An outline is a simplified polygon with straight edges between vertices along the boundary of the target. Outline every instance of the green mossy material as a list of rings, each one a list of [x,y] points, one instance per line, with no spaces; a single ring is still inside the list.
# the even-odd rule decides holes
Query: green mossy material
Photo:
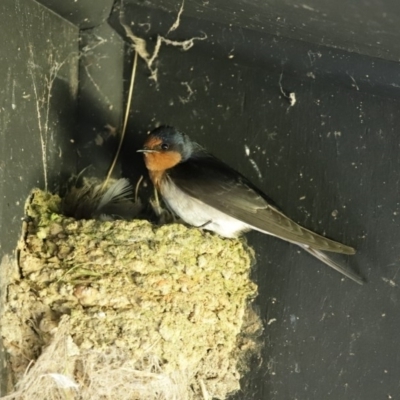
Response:
[[[225,239],[213,234],[179,224],[156,226],[144,220],[102,222],[95,220],[77,220],[59,215],[60,197],[35,189],[25,210],[30,220],[19,246],[20,276],[9,284],[1,326],[1,332],[10,357],[11,367],[17,380],[24,372],[30,360],[38,358],[44,346],[50,343],[61,315],[70,315],[70,334],[75,344],[82,350],[106,351],[115,346],[138,360],[150,354],[157,356],[165,374],[180,370],[188,371],[194,398],[202,398],[199,380],[203,381],[209,393],[222,399],[239,388],[238,360],[243,352],[255,347],[255,342],[240,333],[251,300],[256,295],[257,287],[249,278],[253,257],[251,250],[240,239]],[[253,333],[261,328],[258,317],[253,320]]]

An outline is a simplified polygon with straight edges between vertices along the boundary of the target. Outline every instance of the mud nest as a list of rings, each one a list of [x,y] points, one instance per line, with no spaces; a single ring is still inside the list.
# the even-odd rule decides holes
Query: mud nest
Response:
[[[8,266],[8,283],[2,294],[1,334],[6,349],[13,393],[6,397],[16,399],[177,399],[223,399],[240,388],[239,381],[249,356],[259,349],[260,320],[249,306],[258,289],[248,276],[254,259],[251,250],[240,240],[224,239],[216,235],[179,224],[155,226],[144,220],[122,221],[75,220],[60,214],[61,199],[57,196],[35,189],[27,204],[23,235],[18,247],[19,262]]]

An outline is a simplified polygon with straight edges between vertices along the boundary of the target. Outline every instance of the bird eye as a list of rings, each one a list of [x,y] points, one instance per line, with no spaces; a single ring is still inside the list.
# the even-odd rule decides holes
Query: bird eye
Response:
[[[163,143],[161,146],[161,149],[164,150],[168,150],[169,146],[167,143]]]

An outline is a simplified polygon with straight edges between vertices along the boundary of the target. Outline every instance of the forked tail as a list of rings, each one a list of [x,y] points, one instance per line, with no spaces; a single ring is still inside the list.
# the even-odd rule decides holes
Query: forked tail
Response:
[[[335,262],[327,256],[323,252],[309,247],[310,246],[304,245],[298,245],[315,257],[321,261],[350,279],[357,283],[361,285],[364,283],[363,279],[360,277],[355,273],[347,269],[346,269]]]

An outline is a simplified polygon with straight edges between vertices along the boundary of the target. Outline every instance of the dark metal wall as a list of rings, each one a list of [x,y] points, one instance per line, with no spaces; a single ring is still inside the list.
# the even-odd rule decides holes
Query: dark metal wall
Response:
[[[349,51],[396,61],[400,60],[400,52],[398,44],[400,39],[399,27],[400,21],[400,3],[396,0],[306,0],[301,2],[294,0],[238,0],[234,1],[226,0],[210,1],[206,0],[191,0],[184,3],[184,15],[207,21],[249,29],[263,34],[268,33],[274,35],[342,49]],[[170,14],[172,10],[178,11],[181,2],[177,2],[173,0],[125,0],[124,4],[140,4],[147,7],[163,10]]]
[[[0,88],[1,107],[0,112],[0,189],[1,197],[0,206],[1,252],[10,252],[15,246],[15,241],[19,232],[24,203],[31,188],[37,185],[53,188],[70,157],[72,144],[69,140],[76,123],[76,117],[78,86],[78,70],[79,30],[74,26],[35,2],[27,0],[3,1],[0,5],[0,22],[2,34],[0,36],[0,74],[2,81]]]
[[[395,398],[399,393],[397,338],[400,329],[399,296],[397,273],[400,267],[399,135],[400,75],[398,56],[396,21],[400,18],[396,3],[389,1],[356,6],[354,2],[309,2],[297,6],[287,2],[212,2],[189,1],[185,3],[179,28],[167,36],[174,41],[207,36],[206,40],[197,40],[189,51],[163,45],[155,64],[158,68],[158,84],[149,79],[149,71],[143,62],[139,62],[130,121],[121,159],[121,172],[135,181],[145,171],[141,158],[135,152],[141,145],[147,131],[162,122],[177,126],[248,177],[275,200],[289,216],[306,227],[358,248],[357,256],[340,259],[367,279],[367,285],[359,287],[287,243],[255,233],[248,234],[249,243],[256,249],[257,263],[254,273],[260,292],[257,304],[266,327],[262,359],[255,362],[252,373],[243,380],[243,391],[235,398],[262,400],[378,399]],[[80,95],[78,129],[74,129],[73,105],[65,98],[53,98],[57,113],[71,113],[65,124],[55,121],[53,132],[64,138],[60,162],[73,159],[66,155],[72,139],[76,143],[79,169],[91,163],[103,174],[117,142],[111,133],[120,126],[133,55],[119,20],[119,8],[115,7],[109,21],[81,32]],[[30,108],[12,110],[12,78],[4,81],[4,101],[9,114],[15,113],[15,123],[4,128],[2,151],[4,186],[18,181],[18,196],[3,186],[8,200],[1,203],[1,222],[17,233],[21,222],[13,216],[22,214],[22,204],[16,205],[37,181],[44,186],[35,104],[31,97]],[[134,33],[146,39],[150,53],[158,34],[165,35],[175,20],[180,4],[164,2],[125,3],[124,14]],[[68,37],[57,36],[57,50],[78,44],[77,30],[66,23]],[[23,57],[3,61],[4,71],[27,67],[30,55],[26,49]],[[33,96],[32,80],[22,68],[21,91]],[[17,37],[27,49],[31,34],[20,27],[9,37]],[[62,29],[46,20],[46,34]],[[297,102],[292,106],[281,92],[295,94]],[[1,8],[3,14],[17,22],[21,16]],[[35,137],[29,150],[21,153],[25,143]],[[51,170],[57,175],[59,168],[55,161]],[[99,2],[99,7],[108,8],[109,2]],[[1,45],[9,49],[9,39]],[[72,82],[63,76],[67,86]],[[17,179],[23,177],[23,186]]]

